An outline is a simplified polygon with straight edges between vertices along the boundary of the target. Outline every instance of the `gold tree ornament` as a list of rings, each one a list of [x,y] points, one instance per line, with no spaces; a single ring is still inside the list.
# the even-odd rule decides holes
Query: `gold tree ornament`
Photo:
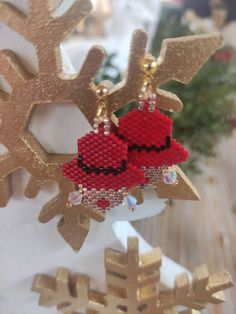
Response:
[[[78,274],[72,276],[68,270],[59,267],[55,278],[45,275],[36,275],[34,279],[32,290],[40,294],[39,305],[46,307],[57,306],[58,311],[64,314],[74,314],[82,311],[87,314],[116,314],[121,313],[136,314],[140,313],[149,314],[195,314],[204,309],[207,303],[218,304],[224,302],[224,290],[232,286],[232,280],[229,273],[225,272],[209,275],[208,268],[204,265],[196,268],[193,274],[193,279],[190,281],[187,274],[183,273],[176,277],[173,289],[167,290],[160,289],[161,254],[161,250],[157,248],[143,255],[139,254],[138,238],[128,238],[128,246],[127,253],[120,252],[112,249],[106,249],[105,254],[106,294],[90,289],[90,279],[86,276]],[[183,311],[177,310],[180,305],[187,309]]]
[[[46,223],[58,215],[63,216],[58,225],[58,230],[65,239],[75,250],[79,250],[89,230],[90,218],[100,222],[106,218],[104,214],[91,208],[80,205],[70,208],[66,206],[68,194],[74,190],[74,185],[62,176],[61,165],[74,157],[70,155],[58,154],[49,154],[28,129],[29,123],[36,104],[40,106],[57,103],[76,104],[88,121],[92,124],[97,109],[96,105],[99,99],[93,81],[104,59],[104,50],[99,47],[93,47],[89,52],[79,73],[75,75],[64,74],[59,44],[92,9],[90,0],[76,0],[63,15],[58,15],[55,6],[55,2],[48,0],[37,1],[29,0],[29,9],[27,16],[11,5],[4,2],[0,3],[0,19],[34,45],[38,58],[39,70],[37,74],[30,73],[19,60],[16,54],[8,50],[0,51],[0,73],[12,87],[12,93],[0,92],[0,142],[7,148],[8,152],[0,156],[0,203],[2,207],[6,206],[11,196],[10,181],[10,174],[19,168],[24,168],[32,175],[25,191],[25,195],[30,198],[36,197],[43,185],[49,182],[56,182],[59,187],[59,194],[43,207],[39,216],[41,222]],[[215,51],[221,44],[221,37],[217,34],[165,40],[162,46],[160,58],[156,61],[158,65],[157,70],[153,75],[153,89],[157,89],[158,96],[160,100],[161,108],[172,111],[178,111],[182,110],[182,104],[176,95],[157,88],[164,82],[172,79],[187,83],[204,63]],[[127,75],[123,81],[111,88],[107,97],[108,111],[109,115],[128,103],[136,99],[146,74],[142,67],[147,41],[147,36],[143,31],[138,30],[133,33]],[[195,189],[186,180],[180,181],[184,174],[180,173],[179,188],[173,192],[162,185],[158,185],[158,195],[165,198],[179,197],[184,198],[184,192],[186,187],[186,199],[198,199]]]

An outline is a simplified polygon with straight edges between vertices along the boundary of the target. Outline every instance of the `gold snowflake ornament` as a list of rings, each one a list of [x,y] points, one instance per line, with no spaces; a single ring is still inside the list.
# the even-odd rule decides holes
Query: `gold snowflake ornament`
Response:
[[[32,289],[40,294],[39,304],[46,307],[57,306],[58,311],[64,314],[70,314],[81,313],[80,310],[87,314],[120,314],[124,313],[133,314],[176,314],[180,313],[184,314],[197,313],[204,308],[207,303],[218,304],[224,302],[224,294],[223,290],[232,286],[232,282],[230,274],[225,272],[210,275],[206,266],[201,266],[195,269],[192,280],[190,281],[187,274],[181,274],[175,278],[174,288],[169,290],[160,290],[161,249],[157,248],[150,252],[143,255],[139,255],[138,238],[129,238],[127,253],[120,252],[110,249],[106,249],[105,256],[105,261],[106,281],[107,289],[106,293],[101,293],[90,289],[89,284],[90,279],[86,276],[78,274],[72,276],[68,270],[61,268],[57,270],[56,278],[45,275],[36,275]],[[177,310],[179,305],[187,309],[183,311]]]
[[[10,174],[19,168],[24,168],[32,175],[25,191],[25,195],[30,198],[36,197],[43,185],[49,182],[57,182],[59,187],[59,194],[42,208],[39,218],[41,222],[46,223],[58,215],[63,216],[58,225],[58,230],[69,244],[76,250],[80,248],[89,230],[90,218],[100,222],[105,219],[104,214],[93,209],[80,205],[70,208],[66,207],[68,194],[74,190],[74,185],[64,178],[61,172],[61,165],[72,159],[72,155],[54,154],[49,154],[28,129],[29,122],[36,106],[59,103],[76,104],[87,119],[91,124],[96,113],[98,98],[93,81],[104,59],[104,50],[99,47],[93,47],[89,52],[80,72],[76,75],[67,75],[63,73],[62,60],[59,46],[61,42],[91,10],[91,4],[89,0],[76,0],[64,14],[59,16],[55,14],[55,7],[50,6],[51,0],[29,0],[29,11],[27,16],[8,3],[0,3],[0,19],[34,45],[38,56],[39,70],[37,74],[30,73],[22,64],[14,52],[7,50],[0,52],[0,73],[12,87],[12,93],[0,92],[0,141],[9,151],[0,157],[0,206],[6,206],[11,196],[10,181]],[[158,70],[153,78],[153,88],[157,89],[160,108],[174,112],[182,110],[182,103],[176,95],[158,88],[163,83],[172,79],[185,83],[189,82],[199,69],[221,44],[222,40],[218,34],[207,35],[165,40],[162,45],[161,54],[158,60]],[[107,99],[110,114],[138,97],[145,75],[141,65],[145,55],[147,36],[143,31],[138,30],[134,32],[131,45],[127,75],[125,79],[111,89]],[[157,195],[162,198],[198,199],[197,191],[182,172],[177,170],[179,184],[168,189],[164,183],[158,183],[156,187]],[[141,203],[143,198],[139,197]]]

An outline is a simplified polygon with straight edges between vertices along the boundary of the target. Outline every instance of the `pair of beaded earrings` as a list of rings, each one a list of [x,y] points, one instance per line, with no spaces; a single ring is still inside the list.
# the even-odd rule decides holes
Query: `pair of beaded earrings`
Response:
[[[75,183],[77,191],[70,193],[68,201],[73,205],[83,204],[98,210],[105,212],[125,201],[131,211],[134,211],[137,200],[132,196],[128,194],[129,189],[136,186],[144,187],[157,181],[162,180],[167,184],[177,184],[176,173],[171,167],[186,160],[188,156],[188,152],[178,143],[172,137],[172,120],[163,114],[158,110],[157,95],[152,92],[151,84],[152,78],[149,70],[138,100],[138,108],[134,109],[118,119],[118,126],[112,123],[110,118],[107,113],[107,104],[103,97],[98,103],[97,115],[94,120],[94,130],[78,140],[78,158],[75,159],[63,165],[63,175]],[[100,84],[98,90],[104,88]]]

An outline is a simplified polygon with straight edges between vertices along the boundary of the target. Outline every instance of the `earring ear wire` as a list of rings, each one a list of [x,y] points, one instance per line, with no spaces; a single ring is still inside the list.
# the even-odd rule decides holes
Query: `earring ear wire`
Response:
[[[108,81],[104,81],[97,85],[96,88],[96,94],[98,98],[97,105],[97,111],[96,116],[94,119],[94,123],[93,125],[94,129],[94,133],[97,134],[99,133],[99,126],[102,122],[104,125],[104,135],[109,135],[110,131],[110,117],[108,117],[108,104],[107,99],[106,99],[109,94],[109,90],[111,89],[113,85],[112,82]]]
[[[154,74],[156,73],[158,69],[158,65],[157,61],[155,57],[149,53],[145,55],[142,61],[142,69],[145,73],[146,74],[144,78],[143,87],[143,89],[147,92],[151,91],[152,89],[152,83]]]
[[[158,69],[158,64],[156,58],[150,54],[146,54],[143,59],[141,63],[142,69],[145,73],[144,79],[143,81],[143,85],[141,89],[141,92],[138,99],[139,105],[139,110],[143,111],[145,103],[148,102],[149,106],[149,111],[152,112],[155,110],[156,102],[156,94],[153,90],[152,82],[153,80],[153,76],[156,72]]]

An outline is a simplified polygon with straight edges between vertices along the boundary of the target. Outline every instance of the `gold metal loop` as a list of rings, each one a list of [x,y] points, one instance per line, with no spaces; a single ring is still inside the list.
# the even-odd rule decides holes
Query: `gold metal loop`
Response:
[[[96,116],[100,119],[98,120],[103,121],[105,117],[106,119],[108,115],[108,104],[106,98],[109,93],[109,89],[110,85],[109,86],[108,82],[105,81],[101,83],[96,87],[96,94],[98,99],[97,104],[97,111]]]
[[[151,92],[152,86],[152,78],[151,76],[147,76],[144,80],[142,88],[142,92],[145,93]]]
[[[107,117],[108,113],[108,105],[106,101],[104,100],[100,100],[98,103],[98,107],[96,115],[98,118],[102,120]]]

